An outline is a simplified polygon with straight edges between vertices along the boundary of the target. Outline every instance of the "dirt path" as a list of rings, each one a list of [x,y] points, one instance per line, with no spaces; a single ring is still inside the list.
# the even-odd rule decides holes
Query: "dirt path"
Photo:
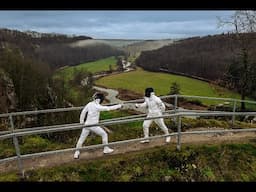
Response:
[[[112,146],[115,151],[111,154],[104,155],[102,152],[102,149],[95,149],[85,150],[81,151],[80,158],[77,160],[73,159],[73,152],[65,152],[65,153],[49,155],[37,157],[30,159],[25,159],[22,161],[25,170],[31,170],[36,169],[42,167],[48,167],[59,166],[73,162],[79,162],[87,160],[100,159],[106,158],[108,156],[119,155],[136,151],[140,151],[158,146],[169,145],[175,148],[177,141],[177,136],[172,136],[171,143],[167,144],[164,142],[164,138],[155,139],[150,141],[150,143],[141,144],[140,142],[133,142],[124,144],[120,144]],[[191,144],[195,145],[205,143],[213,144],[214,143],[219,143],[246,142],[250,139],[256,139],[256,134],[253,132],[246,132],[242,133],[233,133],[219,134],[197,135],[182,135],[181,140],[181,144]],[[0,166],[0,172],[7,172],[17,170],[17,161],[11,161],[13,162],[1,163]]]
[[[106,92],[108,95],[107,94],[106,99],[108,99],[110,103],[122,103],[126,101],[120,100],[121,99],[117,98],[117,95],[120,93],[116,90],[112,89],[108,89],[96,86],[92,87],[97,90],[102,92]],[[125,104],[123,107],[123,109],[129,109],[143,113],[147,112],[146,111],[146,109],[142,108],[136,108],[134,104],[130,103],[131,104]]]

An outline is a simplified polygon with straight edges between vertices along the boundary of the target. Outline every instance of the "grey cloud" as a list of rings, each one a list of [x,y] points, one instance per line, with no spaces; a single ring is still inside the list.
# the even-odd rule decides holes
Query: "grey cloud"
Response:
[[[32,30],[40,32],[50,32],[70,34],[85,35],[95,38],[110,38],[149,39],[174,38],[213,34],[221,33],[224,29],[217,29],[217,21],[216,16],[229,16],[233,11],[0,11],[0,27],[22,30]]]

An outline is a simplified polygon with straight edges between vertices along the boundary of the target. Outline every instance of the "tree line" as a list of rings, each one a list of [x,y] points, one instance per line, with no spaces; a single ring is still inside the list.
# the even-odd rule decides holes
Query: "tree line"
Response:
[[[82,63],[96,60],[112,56],[117,56],[122,54],[124,52],[105,44],[103,44],[87,47],[71,47],[70,44],[75,42],[79,40],[83,40],[92,39],[91,37],[83,36],[70,36],[59,34],[53,34],[30,32],[22,32],[15,30],[4,29],[0,29],[0,47],[5,48],[20,48],[25,57],[33,58],[49,64],[50,68],[54,70],[60,67],[67,65],[76,65]]]
[[[239,58],[241,54],[241,50],[239,46],[234,38],[235,34],[228,33],[225,34],[201,37],[195,37],[177,41],[172,44],[168,46],[163,47],[157,50],[147,51],[141,53],[140,57],[136,60],[136,64],[142,67],[147,70],[154,71],[168,71],[171,73],[182,73],[188,76],[194,76],[206,79],[217,83],[226,86],[232,87],[233,83],[228,82],[227,78],[234,67],[233,63],[239,63]],[[247,33],[242,35],[254,42],[255,43],[251,43],[247,53],[250,59],[250,63],[256,61],[256,33]],[[235,70],[236,74],[239,71]],[[251,69],[252,72],[255,69]]]
[[[179,73],[193,77],[198,77],[214,81],[223,86],[237,90],[241,95],[241,99],[244,100],[246,96],[250,96],[256,99],[256,53],[256,11],[250,10],[244,11],[236,11],[227,19],[218,18],[218,27],[229,26],[230,30],[226,34],[202,37],[195,37],[177,41],[173,44],[155,51],[144,52],[135,63],[140,66],[153,71],[162,71],[162,70],[173,73]],[[245,110],[245,105],[242,101],[240,109]]]
[[[14,85],[14,89],[17,101],[15,109],[16,111],[40,109],[59,107],[63,107],[67,106],[69,102],[66,97],[65,92],[68,92],[67,88],[63,86],[63,82],[57,80],[53,80],[52,77],[54,70],[62,66],[75,65],[85,62],[92,61],[111,56],[117,56],[123,53],[121,51],[107,45],[98,45],[87,47],[73,47],[69,45],[79,40],[91,39],[91,37],[83,36],[70,36],[59,34],[52,34],[32,32],[21,32],[17,30],[0,29],[0,69],[10,77]],[[83,95],[84,99],[88,97],[91,87],[91,82],[90,85],[79,89],[86,89]],[[86,78],[85,76],[91,77],[91,73],[85,73],[82,78]],[[77,74],[77,79],[81,78],[81,74]]]
[[[215,81],[223,78],[225,73],[239,51],[239,47],[236,45],[232,34],[220,34],[222,35],[217,35],[201,37],[195,37],[177,41],[172,44],[168,46],[163,47],[157,50],[147,51],[141,53],[140,57],[136,60],[136,64],[148,70],[153,71],[160,71],[161,69],[165,69],[171,72],[177,72],[200,77],[210,80]],[[255,42],[255,44],[251,48],[251,55],[255,58],[256,49],[256,33],[249,34],[244,34],[246,35]]]

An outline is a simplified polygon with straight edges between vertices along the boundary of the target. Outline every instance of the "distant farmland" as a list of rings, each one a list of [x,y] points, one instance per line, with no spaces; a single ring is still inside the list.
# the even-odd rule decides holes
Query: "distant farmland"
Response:
[[[55,77],[63,76],[66,80],[70,80],[73,78],[74,72],[75,71],[84,71],[86,70],[92,73],[94,73],[104,71],[108,71],[109,69],[110,64],[114,70],[118,66],[116,65],[117,61],[115,58],[116,57],[110,57],[108,58],[99,60],[92,62],[87,62],[76,66],[68,67],[62,69],[55,74]]]
[[[109,88],[113,88],[116,89],[120,88],[129,90],[133,91],[137,93],[144,93],[144,89],[147,87],[154,87],[157,95],[165,95],[169,93],[171,84],[176,81],[181,87],[181,94],[188,95],[196,95],[214,97],[224,97],[235,98],[240,99],[240,95],[237,93],[209,83],[194,79],[177,75],[174,75],[162,73],[150,72],[140,69],[135,71],[127,73],[120,74],[104,77],[96,81],[96,84],[100,86],[105,86]],[[221,102],[219,101],[216,102],[208,100],[204,100],[203,103],[208,104],[215,104]]]

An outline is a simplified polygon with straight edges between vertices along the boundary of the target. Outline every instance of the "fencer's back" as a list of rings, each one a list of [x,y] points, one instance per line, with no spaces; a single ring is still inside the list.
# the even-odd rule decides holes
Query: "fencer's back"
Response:
[[[85,124],[95,124],[99,122],[100,112],[98,109],[97,105],[100,105],[98,104],[94,101],[92,101],[88,103],[86,107],[87,107],[87,114],[88,112]]]

